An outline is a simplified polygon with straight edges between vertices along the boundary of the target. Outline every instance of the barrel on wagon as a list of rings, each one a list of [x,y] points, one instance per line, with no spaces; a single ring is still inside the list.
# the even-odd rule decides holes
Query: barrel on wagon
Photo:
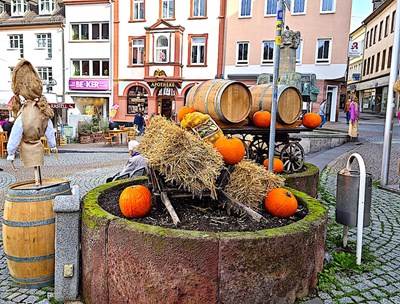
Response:
[[[195,109],[203,113],[209,114],[214,120],[229,124],[241,123],[247,118],[251,107],[252,97],[250,92],[246,85],[238,81],[219,79],[209,80],[193,87],[189,92],[186,99],[186,105]]]
[[[284,85],[278,85],[277,96],[277,121],[283,124],[292,124],[298,120],[302,112],[302,107],[303,103],[301,94],[296,87]],[[273,93],[273,85],[269,82],[268,84],[264,84],[252,86],[250,89],[252,96],[252,104],[249,116],[251,120],[255,112],[262,110],[271,112]]]
[[[15,282],[22,287],[27,288],[38,288],[52,284],[54,282],[55,232],[55,214],[53,210],[54,198],[59,195],[67,195],[71,194],[69,182],[61,179],[45,179],[40,187],[37,188],[34,181],[27,181],[13,184],[6,190],[3,221],[3,237],[4,251],[10,275]]]

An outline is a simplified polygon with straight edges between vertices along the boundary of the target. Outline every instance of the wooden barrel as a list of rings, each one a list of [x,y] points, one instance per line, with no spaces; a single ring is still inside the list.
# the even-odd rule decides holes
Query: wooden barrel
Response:
[[[186,99],[186,105],[195,109],[200,112],[208,114],[214,119],[228,124],[231,123],[239,123],[246,119],[250,111],[251,105],[251,94],[247,86],[242,83],[236,81],[220,79],[216,79],[214,80],[209,80],[193,87],[189,92]]]
[[[298,120],[301,114],[302,110],[302,99],[301,94],[296,87],[284,85],[278,85],[277,104],[277,121],[283,124],[291,124]],[[251,120],[255,112],[262,110],[271,111],[273,92],[273,84],[262,84],[260,85],[256,85],[250,88],[250,91],[252,95],[252,104],[250,112],[249,117]]]
[[[61,179],[45,179],[41,187],[36,187],[34,181],[27,181],[13,184],[6,190],[2,231],[3,237],[4,251],[10,275],[17,284],[24,288],[38,288],[52,284],[54,282],[55,232],[55,214],[53,211],[54,196],[71,194],[69,182]]]

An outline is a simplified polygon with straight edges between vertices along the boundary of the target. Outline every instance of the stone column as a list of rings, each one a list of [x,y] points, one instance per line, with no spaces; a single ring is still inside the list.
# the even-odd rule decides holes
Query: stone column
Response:
[[[280,60],[280,69],[279,74],[282,75],[282,73],[295,73],[296,65],[296,50],[300,42],[301,35],[299,31],[285,30],[282,34],[282,38]]]

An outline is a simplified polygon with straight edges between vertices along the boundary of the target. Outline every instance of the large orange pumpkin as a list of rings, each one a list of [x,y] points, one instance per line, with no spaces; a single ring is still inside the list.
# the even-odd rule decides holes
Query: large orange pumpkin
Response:
[[[150,212],[151,206],[152,198],[150,190],[146,187],[142,185],[133,185],[135,186],[130,186],[124,189],[120,195],[119,202],[120,209],[123,215],[128,218],[140,218],[146,215]]]
[[[245,153],[245,147],[242,141],[236,137],[228,138],[224,136],[218,139],[214,144],[214,146],[223,157],[225,163],[231,165],[237,164],[238,163],[242,160],[244,159]]]
[[[297,199],[295,197],[291,192],[283,188],[275,188],[267,193],[267,195],[264,200],[264,204],[267,210],[271,215],[282,218],[286,218],[294,215],[298,207]]]
[[[195,112],[197,111],[193,108],[187,106],[183,106],[178,112],[178,120],[179,122],[182,121],[182,120],[186,114]]]
[[[274,158],[273,163],[273,172],[276,173],[281,173],[284,169],[284,165],[281,159],[278,158]],[[268,170],[269,161],[268,157],[267,159],[264,160],[263,164]]]
[[[265,128],[269,127],[271,122],[271,116],[270,112],[266,111],[258,111],[254,113],[253,117],[253,121],[254,125],[258,127]]]
[[[319,127],[322,121],[322,119],[320,115],[316,113],[306,113],[303,117],[302,122],[305,127],[313,129]]]

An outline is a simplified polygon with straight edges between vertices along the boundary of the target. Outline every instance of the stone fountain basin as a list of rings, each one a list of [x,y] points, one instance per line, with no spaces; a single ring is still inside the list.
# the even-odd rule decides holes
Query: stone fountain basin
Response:
[[[118,181],[100,186],[92,190],[83,198],[82,225],[82,286],[85,303],[255,303],[293,303],[296,298],[306,296],[312,288],[316,286],[318,272],[322,270],[323,264],[327,222],[326,212],[320,202],[304,193],[290,188],[291,192],[308,207],[309,213],[305,218],[288,226],[251,232],[229,232],[219,233],[170,229],[134,222],[112,215],[101,208],[98,203],[99,196],[117,186],[126,186],[146,183],[147,179],[143,177],[133,180]]]

